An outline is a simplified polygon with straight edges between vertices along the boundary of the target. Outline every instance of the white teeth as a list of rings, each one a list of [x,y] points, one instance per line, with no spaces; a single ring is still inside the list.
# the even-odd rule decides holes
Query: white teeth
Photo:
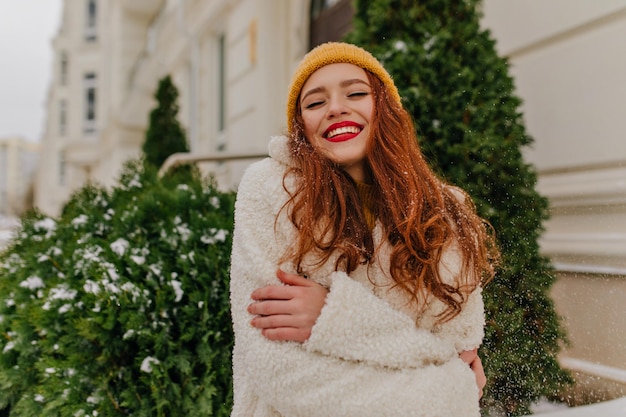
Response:
[[[346,127],[341,127],[337,129],[335,129],[329,132],[327,136],[329,138],[331,138],[338,135],[348,133],[359,133],[360,129],[356,126],[344,126]]]

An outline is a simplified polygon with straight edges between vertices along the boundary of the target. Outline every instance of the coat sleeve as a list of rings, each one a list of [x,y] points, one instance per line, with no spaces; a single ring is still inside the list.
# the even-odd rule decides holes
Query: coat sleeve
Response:
[[[431,335],[430,346],[423,344],[415,353],[415,367],[399,369],[404,364],[396,360],[395,367],[386,367],[384,361],[364,361],[348,353],[352,348],[353,338],[345,337],[326,341],[325,345],[343,345],[331,354],[324,354],[312,342],[307,346],[298,343],[269,341],[250,325],[251,316],[247,312],[251,292],[261,286],[278,283],[275,273],[279,256],[277,240],[282,236],[275,234],[274,221],[278,206],[272,201],[280,189],[268,187],[266,177],[272,170],[268,161],[249,168],[240,185],[236,207],[234,240],[231,261],[231,304],[235,337],[234,359],[236,368],[243,371],[234,377],[245,380],[236,381],[236,386],[246,386],[282,415],[317,417],[332,415],[371,417],[385,416],[478,415],[477,390],[471,370],[457,357],[450,343]],[[371,331],[370,348],[381,349],[377,357],[406,355],[413,341],[419,343],[418,336],[426,336],[428,332],[418,332],[411,320],[406,320],[381,300],[369,298],[366,289],[354,286],[348,277],[338,272],[333,281],[329,303],[336,304],[335,308],[325,308],[320,319],[335,323],[347,330],[357,311],[370,310],[361,303],[363,299],[388,308],[371,307],[377,309],[378,317],[376,325],[367,328],[368,323],[356,323],[359,343],[364,343]],[[433,348],[428,361],[418,358],[422,351]],[[397,340],[408,339],[399,344],[388,346],[387,335]],[[387,323],[400,332],[380,333]],[[349,308],[343,317],[339,312],[346,302]]]
[[[468,294],[466,299],[459,314],[450,320],[443,323],[437,323],[437,317],[431,315],[428,319],[431,323],[428,327],[433,329],[433,332],[443,338],[450,341],[454,346],[457,352],[478,348],[481,344],[484,336],[485,317],[484,319],[484,305],[482,297],[482,288],[479,284],[472,292]],[[451,285],[459,285],[459,277],[462,272],[461,263],[462,262],[460,252],[456,244],[453,244],[445,250],[440,266],[440,273],[444,281]],[[434,313],[443,311],[443,305],[440,301],[436,300],[432,302]]]
[[[484,305],[482,297],[482,288],[479,286],[469,295],[460,313],[449,321],[434,327],[434,333],[445,339],[449,340],[454,346],[456,351],[460,352],[477,348],[481,345],[484,335],[484,327],[485,323],[484,314]]]
[[[444,362],[456,355],[451,342],[432,333],[428,330],[417,327],[413,319],[392,307],[385,301],[376,296],[360,283],[353,280],[343,272],[334,272],[332,276],[332,284],[323,309],[313,329],[311,336],[304,346],[308,350],[348,360],[362,361],[381,366],[400,369],[408,367],[420,367]]]

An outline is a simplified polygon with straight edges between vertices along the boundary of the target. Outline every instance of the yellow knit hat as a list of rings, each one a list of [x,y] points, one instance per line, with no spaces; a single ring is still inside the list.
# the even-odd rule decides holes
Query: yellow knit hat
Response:
[[[287,120],[289,132],[292,132],[296,113],[296,105],[303,86],[311,74],[321,67],[331,64],[338,63],[349,63],[360,67],[371,72],[379,78],[386,86],[389,92],[396,101],[401,105],[401,100],[397,89],[391,77],[379,61],[369,52],[355,45],[346,43],[334,42],[329,42],[320,45],[308,52],[303,58],[299,64],[293,76],[289,90],[287,105]]]

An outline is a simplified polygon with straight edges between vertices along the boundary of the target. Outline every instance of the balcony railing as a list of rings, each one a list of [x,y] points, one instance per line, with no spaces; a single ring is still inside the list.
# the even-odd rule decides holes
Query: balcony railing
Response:
[[[162,176],[169,170],[177,166],[185,164],[195,164],[201,162],[226,162],[238,160],[259,159],[269,156],[265,153],[252,153],[248,154],[242,153],[238,154],[234,153],[230,154],[225,153],[200,155],[191,153],[174,153],[167,158],[159,170],[158,175]]]

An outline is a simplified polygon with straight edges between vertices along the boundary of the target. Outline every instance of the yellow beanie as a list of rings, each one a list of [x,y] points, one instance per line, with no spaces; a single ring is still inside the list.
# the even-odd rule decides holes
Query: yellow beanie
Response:
[[[400,96],[396,87],[391,77],[379,61],[369,52],[355,45],[337,42],[329,42],[320,45],[308,52],[303,58],[297,68],[293,76],[289,90],[287,105],[287,120],[289,132],[292,132],[296,113],[296,104],[303,86],[311,74],[321,67],[331,64],[338,63],[349,63],[360,67],[371,72],[379,78],[386,86],[389,92],[398,103],[401,104]]]

